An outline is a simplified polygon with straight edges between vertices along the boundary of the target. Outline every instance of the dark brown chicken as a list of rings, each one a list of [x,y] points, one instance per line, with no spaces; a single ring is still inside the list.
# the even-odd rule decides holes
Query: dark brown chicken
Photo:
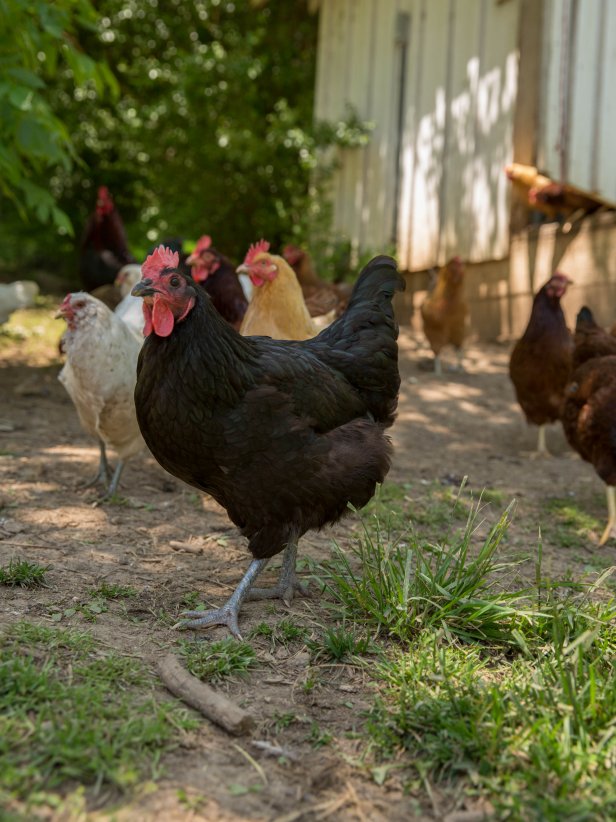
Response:
[[[99,287],[113,284],[116,276],[121,268],[126,264],[136,262],[129,250],[124,226],[119,213],[106,186],[99,186],[95,210],[87,223],[82,240],[79,263],[79,271],[84,290],[90,292]]]
[[[208,292],[214,306],[225,320],[238,331],[247,309],[248,303],[243,291],[234,266],[227,258],[212,246],[212,240],[208,235],[204,235],[199,240],[192,254],[188,257],[187,262],[192,268],[192,277],[197,282]]]
[[[591,311],[586,305],[578,312],[574,336],[573,369],[593,358],[612,355],[616,355],[616,337],[599,326],[595,321]]]
[[[424,331],[434,355],[434,369],[436,374],[440,376],[442,372],[440,353],[447,344],[455,347],[458,358],[458,366],[462,367],[462,347],[465,334],[468,308],[464,295],[464,268],[460,257],[456,256],[439,270],[434,288],[426,297],[420,308]]]
[[[334,283],[323,280],[316,273],[312,259],[308,252],[292,244],[288,244],[284,247],[282,256],[293,269],[301,286],[303,295],[310,314],[313,318],[325,314],[333,309],[338,317],[345,309],[352,291],[352,285],[348,283]]]
[[[545,439],[545,425],[559,419],[565,387],[571,375],[573,346],[573,340],[566,324],[560,301],[571,281],[566,275],[557,272],[535,295],[530,318],[525,332],[515,345],[510,358],[509,373],[516,392],[516,396],[528,423],[539,426],[537,453],[544,456],[548,454]]]
[[[604,340],[593,350],[588,341],[588,327],[592,324],[597,328],[589,309],[585,307],[578,314],[576,326],[576,350],[573,357],[581,363],[575,370],[565,391],[562,414],[562,422],[565,434],[572,448],[586,461],[590,462],[598,475],[606,485],[608,512],[608,523],[599,541],[600,546],[606,543],[616,525],[616,354],[602,354]],[[583,351],[582,355],[578,350],[578,345]]]
[[[405,286],[391,257],[376,257],[361,273],[346,313],[318,336],[304,341],[275,340],[265,337],[242,337],[218,314],[206,292],[177,270],[178,256],[161,247],[143,263],[143,280],[132,289],[135,296],[143,296],[146,316],[145,341],[140,355],[135,395],[138,423],[152,454],[168,472],[215,497],[248,540],[253,559],[244,578],[225,605],[210,612],[186,612],[185,628],[226,624],[234,635],[239,635],[238,614],[242,601],[250,594],[254,598],[281,597],[288,601],[298,589],[294,568],[298,539],[307,531],[337,521],[349,508],[366,505],[389,470],[391,446],[385,432],[394,419],[400,382],[397,359],[397,329],[391,304],[394,293]],[[280,581],[273,589],[250,589],[271,556],[285,550]]]

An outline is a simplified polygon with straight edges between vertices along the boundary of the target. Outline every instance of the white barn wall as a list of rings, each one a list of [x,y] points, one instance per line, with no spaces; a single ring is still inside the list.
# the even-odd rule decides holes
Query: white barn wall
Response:
[[[341,151],[341,167],[334,180],[334,231],[350,238],[355,249],[385,250],[397,233],[397,256],[402,267],[413,271],[441,263],[454,254],[473,261],[506,257],[509,241],[508,188],[503,166],[512,159],[512,126],[517,87],[517,39],[519,0],[498,3],[494,0],[322,0],[315,112],[318,119],[344,118],[346,102],[353,103],[360,117],[376,124],[369,147]],[[398,75],[400,47],[395,44],[396,16],[401,11],[411,15],[405,83],[404,118],[398,200],[395,204],[398,135],[396,113],[400,84]]]

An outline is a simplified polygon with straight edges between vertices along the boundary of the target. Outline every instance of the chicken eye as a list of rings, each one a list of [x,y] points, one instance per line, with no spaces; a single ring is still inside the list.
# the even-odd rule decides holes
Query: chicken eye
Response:
[[[170,278],[170,284],[173,288],[177,288],[180,284],[180,278],[175,275]]]

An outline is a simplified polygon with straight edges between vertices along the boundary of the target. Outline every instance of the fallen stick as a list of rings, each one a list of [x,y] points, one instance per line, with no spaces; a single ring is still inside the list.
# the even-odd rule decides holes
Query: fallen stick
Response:
[[[167,654],[158,663],[158,670],[162,680],[167,688],[176,696],[231,734],[236,735],[241,735],[249,733],[254,725],[253,717],[233,702],[187,671],[174,654]]]

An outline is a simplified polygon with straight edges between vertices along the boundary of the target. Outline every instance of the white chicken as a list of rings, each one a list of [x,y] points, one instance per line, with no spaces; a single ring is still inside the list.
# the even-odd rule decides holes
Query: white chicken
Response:
[[[0,283],[0,325],[6,322],[12,313],[18,309],[32,306],[39,292],[39,287],[34,281],[16,281],[9,283]]]
[[[83,291],[67,294],[57,313],[65,319],[68,327],[64,337],[64,349],[68,359],[58,377],[74,403],[82,426],[86,432],[97,439],[100,447],[100,460],[97,474],[88,485],[103,481],[107,486],[106,497],[112,497],[116,492],[125,461],[140,450],[144,445],[137,422],[133,395],[136,381],[136,366],[141,344],[125,323],[99,300]],[[119,459],[116,469],[111,477],[106,452],[108,446],[117,452]]]
[[[141,297],[135,297],[130,294],[133,287],[141,278],[141,266],[136,264],[128,264],[121,269],[116,278],[115,285],[119,288],[122,295],[122,299],[115,309],[115,314],[129,327],[142,343],[144,321]]]

